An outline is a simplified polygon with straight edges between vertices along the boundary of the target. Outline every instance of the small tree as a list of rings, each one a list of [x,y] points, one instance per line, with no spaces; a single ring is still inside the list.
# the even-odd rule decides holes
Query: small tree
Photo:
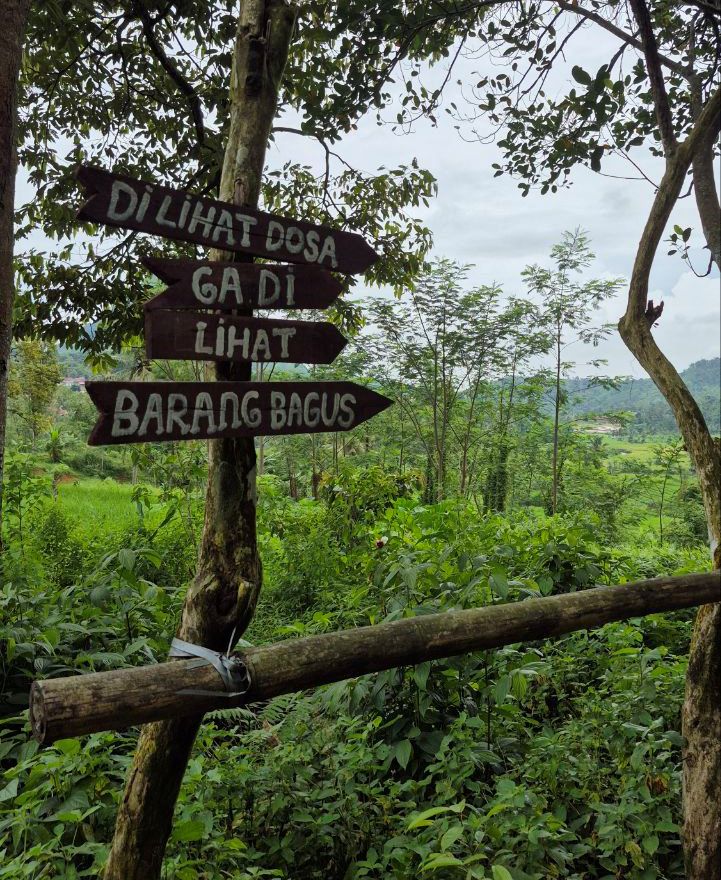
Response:
[[[45,447],[51,462],[58,463],[61,461],[63,449],[63,440],[60,428],[54,427],[50,429]]]
[[[467,496],[477,470],[479,451],[492,435],[496,401],[506,377],[528,358],[528,349],[519,344],[519,339],[529,337],[536,317],[532,304],[512,300],[507,304],[501,303],[502,290],[496,285],[480,286],[464,292],[463,283],[468,269],[448,260],[438,260],[429,266],[412,291],[401,300],[376,303],[372,310],[373,319],[379,330],[369,342],[379,375],[397,387],[403,384],[404,392],[394,394],[399,407],[407,416],[423,448],[427,463],[427,484],[434,487],[433,497],[426,493],[428,500],[441,500],[446,496],[451,478],[450,456],[456,454],[458,468],[458,491]]]
[[[664,536],[663,529],[663,513],[669,479],[674,468],[679,466],[684,450],[684,442],[680,439],[670,443],[657,446],[653,448],[655,463],[661,478],[661,484],[659,492],[658,507],[659,535],[659,543],[663,543]]]
[[[541,299],[541,322],[549,334],[554,355],[553,399],[552,480],[550,511],[555,514],[558,508],[559,429],[561,412],[566,400],[562,381],[577,362],[565,360],[567,348],[579,342],[596,344],[610,332],[611,326],[591,326],[594,312],[604,300],[613,295],[622,287],[622,279],[603,280],[599,279],[583,280],[581,273],[592,263],[594,256],[589,247],[588,238],[583,231],[577,229],[563,234],[562,240],[552,248],[551,257],[555,265],[551,269],[533,265],[527,267],[522,273],[530,292]]]
[[[29,432],[31,443],[35,447],[38,437],[51,426],[49,411],[62,377],[54,344],[31,339],[18,341],[11,368],[11,374],[9,386],[10,412],[21,420]]]

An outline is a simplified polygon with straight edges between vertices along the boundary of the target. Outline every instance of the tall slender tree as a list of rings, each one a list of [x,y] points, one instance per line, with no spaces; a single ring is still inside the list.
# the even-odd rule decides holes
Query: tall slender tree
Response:
[[[584,279],[581,273],[592,263],[593,257],[586,234],[579,229],[564,234],[561,242],[552,248],[551,257],[555,265],[552,270],[535,265],[525,268],[523,275],[531,293],[540,298],[540,321],[548,332],[554,357],[553,370],[553,391],[552,476],[550,511],[554,515],[558,508],[559,473],[559,430],[564,397],[563,380],[575,363],[567,360],[567,348],[579,342],[597,345],[610,331],[610,326],[591,326],[593,314],[604,300],[614,295],[621,288],[622,280]]]
[[[12,338],[12,324],[15,283],[13,265],[14,237],[14,207],[17,160],[16,132],[17,126],[17,94],[24,32],[31,0],[7,0],[3,7],[3,26],[0,30],[0,536],[2,532],[2,494],[9,369]]]

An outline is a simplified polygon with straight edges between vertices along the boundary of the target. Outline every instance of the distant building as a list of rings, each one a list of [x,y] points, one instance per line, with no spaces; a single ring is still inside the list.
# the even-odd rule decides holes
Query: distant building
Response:
[[[61,382],[62,386],[70,388],[77,391],[84,390],[86,382],[86,379],[83,377],[65,377]]]

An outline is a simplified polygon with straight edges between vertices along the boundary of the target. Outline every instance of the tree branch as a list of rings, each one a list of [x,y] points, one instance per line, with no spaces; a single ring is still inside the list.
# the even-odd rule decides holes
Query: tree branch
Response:
[[[647,71],[648,75],[661,139],[666,155],[670,155],[675,151],[677,144],[670,105],[661,68],[661,62],[649,12],[644,0],[630,0],[630,4],[639,27]]]
[[[197,92],[166,53],[163,47],[158,40],[154,30],[154,22],[144,4],[140,2],[135,5],[133,10],[139,17],[147,43],[152,53],[182,94],[186,97],[188,102],[195,127],[198,147],[204,146],[205,140],[204,118],[201,102]]]
[[[721,17],[721,9],[719,6],[709,2],[704,2],[704,0],[687,0],[688,4],[695,7],[711,16]]]
[[[566,0],[558,0],[558,6],[562,9],[591,21],[624,42],[640,51],[644,51],[643,43],[634,36],[596,13],[581,6],[577,3]],[[686,78],[689,72],[685,66],[658,52],[659,60],[665,67]]]
[[[628,308],[622,322],[638,322],[645,314],[649,275],[658,245],[673,208],[679,196],[688,170],[697,153],[703,146],[710,130],[717,130],[721,116],[721,88],[717,88],[707,102],[687,138],[679,146],[675,154],[667,160],[667,167],[659,186],[637,250],[629,290]]]
[[[716,184],[714,161],[715,146],[719,131],[720,118],[715,126],[711,126],[694,156],[692,164],[693,189],[704,236],[712,258],[717,267],[721,267],[721,209]],[[696,76],[690,81],[692,110],[695,119],[698,119],[703,109],[703,100],[702,87]]]
[[[619,324],[619,331],[628,348],[649,374],[671,407],[697,472],[709,524],[712,552],[717,553],[721,536],[721,463],[712,438],[698,404],[674,367],[656,344],[647,319],[647,301],[650,272],[661,237],[679,196],[690,165],[706,140],[709,130],[717,130],[721,116],[721,88],[716,89],[701,112],[689,135],[667,159],[665,172],[655,197],[637,250],[629,288],[627,309]]]

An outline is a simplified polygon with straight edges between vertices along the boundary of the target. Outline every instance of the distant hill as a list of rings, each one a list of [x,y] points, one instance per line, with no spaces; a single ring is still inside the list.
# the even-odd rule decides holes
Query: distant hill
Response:
[[[623,411],[635,413],[633,428],[650,433],[672,433],[678,430],[670,408],[654,384],[650,379],[628,379],[623,381],[617,389],[610,389],[589,385],[589,379],[580,378],[567,381],[566,388],[571,399],[571,410],[575,415],[592,414],[602,414]],[[680,374],[700,405],[712,433],[721,434],[721,358],[698,360]]]

